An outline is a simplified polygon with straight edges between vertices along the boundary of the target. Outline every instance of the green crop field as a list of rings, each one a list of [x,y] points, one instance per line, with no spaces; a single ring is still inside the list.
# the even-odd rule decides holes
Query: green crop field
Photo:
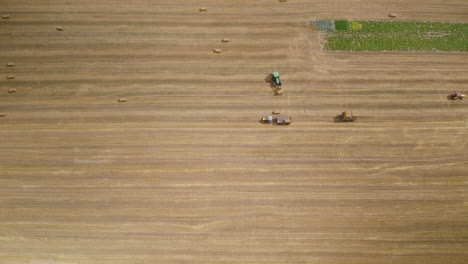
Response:
[[[350,28],[350,22],[347,20],[336,20],[335,22],[335,26],[336,30],[349,30]]]
[[[326,32],[326,36],[327,42],[326,47],[330,50],[366,51],[455,51],[468,52],[468,23],[462,23],[422,22],[410,21],[352,21],[350,30],[331,30]]]

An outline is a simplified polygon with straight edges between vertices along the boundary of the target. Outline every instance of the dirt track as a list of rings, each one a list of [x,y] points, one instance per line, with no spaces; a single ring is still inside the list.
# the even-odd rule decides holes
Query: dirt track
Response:
[[[273,0],[241,1],[158,1],[90,1],[1,0],[0,10],[12,18],[0,21],[0,113],[7,114],[0,121],[0,263],[36,264],[249,263],[465,263],[468,259],[468,101],[447,101],[446,95],[455,90],[468,91],[468,53],[358,53],[321,51],[318,33],[310,28],[308,20],[335,18],[364,19],[388,19],[387,14],[395,11],[399,19],[468,22],[468,4],[465,0],[403,2],[399,1],[324,1],[290,0],[284,4]],[[267,126],[258,123],[258,119],[274,110],[293,118],[293,124],[287,127]],[[275,97],[265,78],[272,70],[282,73],[284,95]],[[348,108],[360,116],[357,123],[334,123],[331,118]],[[223,54],[213,54],[213,48],[222,48]],[[15,74],[15,80],[5,80],[6,74]],[[9,61],[16,63],[14,68],[3,67]],[[231,39],[230,43],[220,43],[223,36]],[[199,7],[208,7],[208,12],[198,12]],[[64,27],[64,32],[56,31],[57,24]],[[121,97],[128,98],[126,103],[116,102]],[[17,93],[6,93],[16,87]]]

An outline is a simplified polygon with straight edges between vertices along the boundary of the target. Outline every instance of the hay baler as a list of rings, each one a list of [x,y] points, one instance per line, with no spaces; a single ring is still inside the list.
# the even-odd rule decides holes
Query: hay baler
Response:
[[[337,115],[336,118],[338,121],[345,122],[351,122],[357,120],[358,117],[352,114],[352,112],[343,111],[341,115]]]

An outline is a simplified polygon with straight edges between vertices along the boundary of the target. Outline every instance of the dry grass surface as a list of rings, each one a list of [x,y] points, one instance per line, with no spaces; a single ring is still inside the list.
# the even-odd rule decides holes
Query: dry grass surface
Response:
[[[466,101],[447,101],[446,96],[454,90],[468,91],[468,55],[464,53],[356,53],[320,51],[319,35],[306,24],[312,19],[387,19],[390,12],[398,13],[398,19],[468,22],[468,5],[465,0],[404,2],[400,1],[289,1],[283,4],[276,0],[197,1],[193,0],[76,1],[2,0],[0,8],[15,19],[0,21],[0,57],[4,63],[15,60],[17,67],[0,69],[2,76],[14,73],[22,78],[0,81],[0,112],[4,114],[0,121],[0,262],[10,264],[89,264],[198,263],[202,264],[417,263],[464,263],[468,257],[468,156],[467,152],[468,106]],[[261,125],[258,120],[274,110],[293,119],[293,123],[286,127]],[[285,94],[275,97],[264,77],[274,71],[280,71]],[[355,123],[333,123],[333,117],[348,108],[360,117]],[[235,40],[223,46],[224,53],[217,57],[210,52],[225,37]],[[63,32],[52,30],[58,23],[67,29]],[[199,6],[208,6],[209,12],[199,13]],[[8,95],[7,90],[14,88],[22,92]],[[118,98],[128,98],[128,103],[118,103]]]

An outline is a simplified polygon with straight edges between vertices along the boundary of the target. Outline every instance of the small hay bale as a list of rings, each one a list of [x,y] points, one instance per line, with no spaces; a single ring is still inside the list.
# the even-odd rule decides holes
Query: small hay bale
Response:
[[[125,98],[120,98],[119,97],[118,102],[125,102],[128,100]]]
[[[59,31],[63,31],[64,30],[63,26],[56,26],[56,30]]]
[[[15,63],[11,62],[9,62],[5,65],[8,67],[14,67],[15,65]]]
[[[15,79],[15,76],[13,75],[8,75],[7,74],[6,79]]]
[[[278,115],[281,113],[278,111],[274,111],[276,110],[272,111],[272,114],[274,115]]]
[[[7,114],[1,113],[0,112],[0,117],[5,117],[6,115]]]
[[[200,9],[199,7],[199,12],[206,12],[207,10],[207,8],[205,7],[201,7]]]
[[[10,19],[10,15],[8,14],[4,14],[6,15],[2,15],[2,19]]]
[[[8,93],[16,93],[17,90],[14,88],[10,89],[9,88]]]
[[[230,39],[228,38],[224,38],[223,37],[222,42],[230,42]]]
[[[286,2],[288,0],[279,0],[279,2]]]
[[[214,49],[213,52],[216,53],[222,53],[222,50],[220,49]]]
[[[396,13],[390,13],[387,15],[391,18],[395,18],[397,16]]]

